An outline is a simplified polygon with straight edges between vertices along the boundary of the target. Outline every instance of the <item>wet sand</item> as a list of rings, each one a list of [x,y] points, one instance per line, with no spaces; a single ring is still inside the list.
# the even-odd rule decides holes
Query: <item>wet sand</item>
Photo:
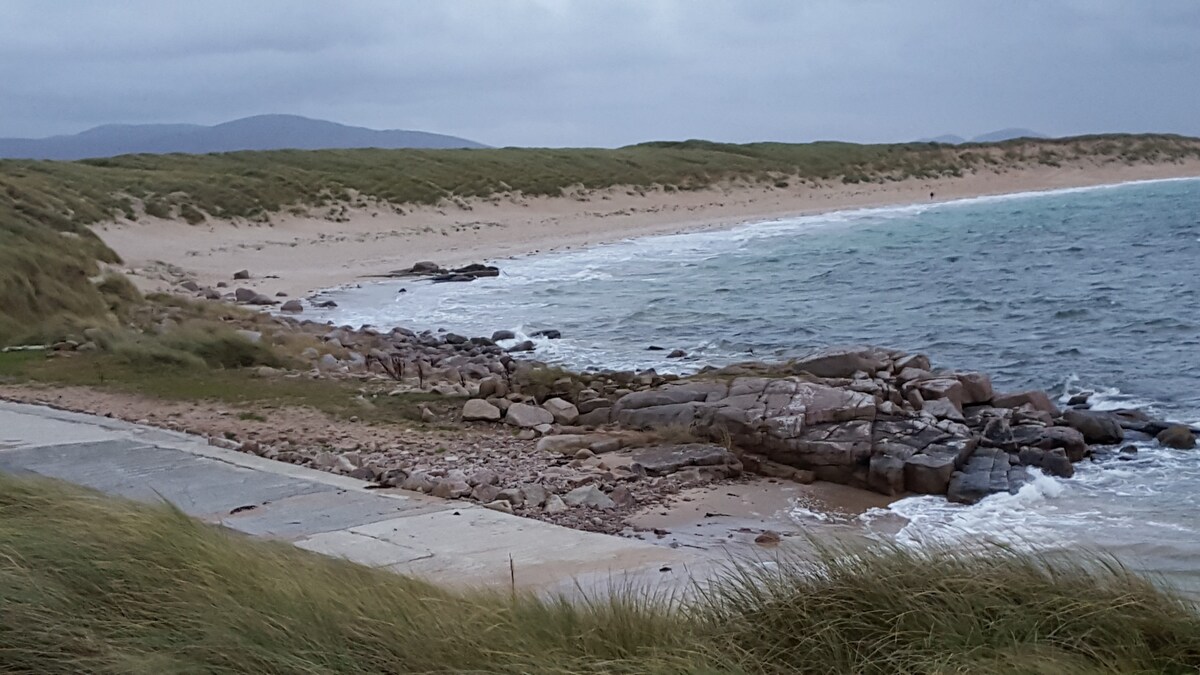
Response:
[[[628,519],[634,529],[632,536],[673,547],[701,549],[725,554],[735,558],[764,556],[805,550],[813,536],[828,542],[831,537],[862,538],[863,530],[859,517],[873,508],[886,508],[894,499],[872,492],[834,483],[819,482],[809,485],[771,478],[754,478],[744,483],[693,488],[683,492],[670,505],[656,505],[642,511]],[[755,541],[764,532],[779,535],[779,543]]]

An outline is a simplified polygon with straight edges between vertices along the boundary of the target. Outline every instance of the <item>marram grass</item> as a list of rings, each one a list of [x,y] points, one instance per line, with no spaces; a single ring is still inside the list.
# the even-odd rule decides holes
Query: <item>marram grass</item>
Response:
[[[1040,557],[1000,549],[914,552],[891,548],[823,550],[812,560],[787,562],[767,573],[756,567],[733,567],[723,582],[697,589],[688,602],[621,591],[588,600],[547,599],[507,592],[450,592],[394,575],[296,550],[285,544],[253,540],[194,521],[169,506],[148,506],[117,500],[48,480],[0,476],[0,673],[897,673],[1194,673],[1200,666],[1200,616],[1196,608],[1102,556]]]

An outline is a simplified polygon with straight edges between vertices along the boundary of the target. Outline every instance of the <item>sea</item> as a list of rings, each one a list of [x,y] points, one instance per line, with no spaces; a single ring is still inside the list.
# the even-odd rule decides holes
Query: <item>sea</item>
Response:
[[[946,202],[841,211],[742,224],[728,229],[635,239],[583,249],[498,261],[502,275],[469,283],[436,284],[406,279],[327,291],[339,306],[316,317],[341,324],[454,331],[471,337],[509,328],[523,338],[545,328],[561,331],[561,340],[536,339],[536,358],[580,369],[646,369],[682,373],[737,361],[785,359],[827,345],[872,344],[928,354],[937,366],[989,372],[999,390],[1042,388],[1061,398],[1089,391],[1094,409],[1136,407],[1170,420],[1200,424],[1200,179],[1178,179],[975,198]],[[1085,548],[1106,551],[1132,567],[1193,591],[1200,589],[1200,452],[1167,449],[1139,441],[1136,460],[1123,461],[1114,456],[1078,464],[1075,477],[1061,480],[1036,473],[1017,494],[994,495],[973,506],[951,504],[936,496],[910,497],[854,517],[854,526],[907,546],[988,541],[1029,548]],[[830,518],[799,507],[791,514],[799,525],[829,526]],[[688,353],[685,358],[666,358],[676,348]]]

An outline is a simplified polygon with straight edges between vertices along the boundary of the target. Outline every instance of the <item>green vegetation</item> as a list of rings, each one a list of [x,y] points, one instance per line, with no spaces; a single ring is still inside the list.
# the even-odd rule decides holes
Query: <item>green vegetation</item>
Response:
[[[1039,558],[1003,551],[911,553],[899,550],[827,551],[812,563],[785,565],[774,573],[736,573],[688,605],[626,593],[578,601],[542,599],[510,591],[453,593],[394,575],[199,524],[171,507],[137,505],[43,479],[0,477],[0,670],[9,673],[576,673],[1190,673],[1200,667],[1200,612],[1112,563]]]
[[[409,393],[394,396],[378,386],[368,387],[359,382],[330,379],[315,380],[304,377],[258,377],[253,369],[213,367],[184,353],[165,348],[155,340],[137,344],[124,343],[112,353],[80,353],[65,357],[49,357],[43,352],[18,352],[0,353],[0,383],[32,382],[55,385],[91,387],[173,401],[210,401],[245,410],[243,419],[258,419],[276,407],[309,407],[343,419],[356,418],[366,423],[421,425],[421,407],[427,407],[444,419],[449,419],[461,407],[462,399],[422,393]],[[238,346],[232,353],[241,355],[244,347]]]
[[[347,207],[375,205],[400,210],[411,204],[459,203],[468,198],[491,198],[500,194],[561,195],[577,188],[593,190],[624,186],[631,192],[693,190],[723,184],[755,184],[770,190],[834,182],[855,183],[958,176],[980,168],[999,169],[1027,164],[1059,165],[1063,161],[1087,158],[1102,163],[1174,162],[1200,157],[1200,140],[1168,135],[1110,135],[1057,140],[1017,140],[996,144],[952,146],[935,144],[862,145],[832,142],[801,144],[761,143],[738,145],[696,141],[647,143],[618,149],[353,150],[245,152],[205,155],[136,155],[72,162],[0,160],[0,344],[34,337],[80,319],[100,319],[106,314],[104,298],[88,279],[99,274],[98,262],[117,262],[117,257],[85,227],[94,223],[146,215],[198,223],[210,218],[241,218],[263,223],[279,212],[306,212],[335,221],[344,220]]]

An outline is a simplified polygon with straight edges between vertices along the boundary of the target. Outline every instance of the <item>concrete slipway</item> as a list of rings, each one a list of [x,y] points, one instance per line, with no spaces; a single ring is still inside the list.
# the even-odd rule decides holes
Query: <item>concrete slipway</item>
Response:
[[[167,500],[191,516],[249,535],[288,541],[301,548],[424,579],[446,586],[510,586],[512,574],[519,588],[543,591],[601,590],[609,585],[678,590],[719,564],[709,556],[635,540],[574,530],[483,508],[467,502],[446,501],[402,490],[368,490],[362,481],[211,446],[202,438],[101,417],[0,401],[0,471],[51,477],[111,494],[148,502]]]

